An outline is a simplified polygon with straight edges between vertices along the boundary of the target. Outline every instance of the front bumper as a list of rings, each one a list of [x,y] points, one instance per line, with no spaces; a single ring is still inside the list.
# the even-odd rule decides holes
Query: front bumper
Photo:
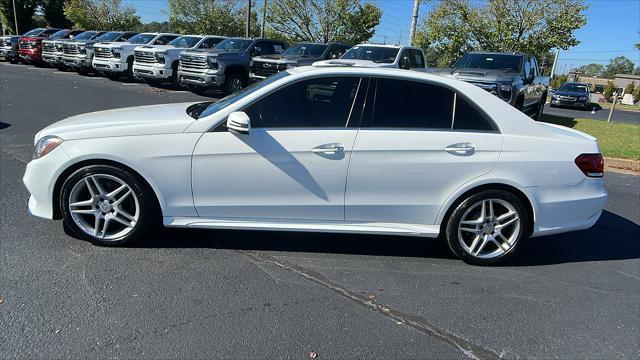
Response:
[[[590,102],[587,100],[577,100],[573,101],[567,100],[553,99],[552,97],[551,103],[552,105],[561,106],[573,107],[580,108],[587,108]]]
[[[167,68],[165,64],[142,64],[134,63],[133,67],[133,71],[136,76],[144,78],[164,79],[171,78],[173,74],[173,70],[169,67]]]
[[[63,55],[61,59],[62,63],[67,66],[74,68],[91,68],[91,60],[89,57],[85,56],[81,56]]]
[[[19,49],[18,52],[20,58],[24,60],[31,61],[42,61],[41,54],[41,50],[37,49]]]
[[[42,53],[42,60],[50,64],[62,64],[62,54],[52,53]]]
[[[30,214],[40,217],[50,219],[54,219],[53,203],[53,194],[56,181],[62,172],[62,170],[71,159],[63,149],[64,144],[62,144],[45,156],[41,158],[33,160],[26,165],[26,169],[23,178],[23,182],[30,194],[28,209]]]
[[[572,231],[588,229],[596,223],[608,201],[608,194],[604,186],[604,180],[600,178],[585,178],[582,182],[576,185],[551,187],[534,187],[526,189],[534,199],[535,223],[532,236],[539,236],[550,235]]]
[[[7,58],[14,58],[18,57],[18,54],[16,49],[12,48],[0,48],[0,57]]]
[[[178,71],[178,76],[181,83],[192,85],[196,85],[204,87],[220,87],[224,85],[225,80],[225,76],[218,73],[220,70],[205,69],[201,70],[185,69],[180,67]]]
[[[97,70],[101,71],[117,73],[125,73],[128,69],[128,63],[125,61],[121,61],[121,59],[103,59],[94,57],[92,63],[92,67]]]

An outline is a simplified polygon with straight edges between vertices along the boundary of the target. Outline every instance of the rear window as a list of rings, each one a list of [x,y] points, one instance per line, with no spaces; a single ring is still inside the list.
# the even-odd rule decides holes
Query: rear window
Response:
[[[384,47],[370,46],[354,46],[343,55],[340,59],[367,60],[372,61],[378,63],[392,63],[394,62],[399,51],[399,48]]]

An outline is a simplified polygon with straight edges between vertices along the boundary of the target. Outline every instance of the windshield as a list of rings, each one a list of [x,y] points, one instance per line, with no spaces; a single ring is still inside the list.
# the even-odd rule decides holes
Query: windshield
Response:
[[[564,84],[558,88],[558,90],[563,91],[580,92],[584,92],[584,93],[588,92],[588,86],[583,84],[572,84],[566,83]]]
[[[181,36],[177,38],[168,43],[168,45],[171,45],[180,48],[190,48],[196,45],[202,38],[203,37],[193,36]]]
[[[489,54],[473,54],[469,53],[464,55],[454,66],[454,68],[469,68],[480,69],[503,70],[521,71],[521,65],[522,57],[517,55]]]
[[[297,55],[305,57],[320,57],[323,53],[327,47],[327,45],[317,44],[296,44],[289,48],[284,51],[282,55]]]
[[[363,46],[355,46],[347,51],[340,59],[368,60],[377,63],[392,63],[394,62],[399,50],[398,48],[385,47]]]
[[[129,43],[138,44],[146,44],[152,41],[157,35],[155,34],[139,34],[127,40]]]
[[[49,39],[56,39],[63,38],[69,34],[71,32],[68,30],[61,30],[56,32],[49,37]]]
[[[28,36],[32,36],[40,34],[44,29],[42,28],[36,28],[27,32],[22,35],[23,36],[27,37]]]
[[[96,40],[101,41],[112,41],[116,39],[123,34],[120,32],[108,32],[96,38]]]
[[[86,31],[84,32],[79,34],[74,37],[74,40],[80,40],[89,39],[97,33],[93,31]]]
[[[216,45],[213,49],[221,49],[227,51],[245,51],[251,44],[254,40],[238,39],[225,39]]]
[[[217,112],[223,109],[258,90],[267,85],[271,84],[275,81],[290,75],[287,71],[282,71],[271,76],[259,82],[253,84],[241,90],[221,99],[216,102],[206,102],[193,105],[188,108],[187,111],[190,116],[196,119],[204,118]]]

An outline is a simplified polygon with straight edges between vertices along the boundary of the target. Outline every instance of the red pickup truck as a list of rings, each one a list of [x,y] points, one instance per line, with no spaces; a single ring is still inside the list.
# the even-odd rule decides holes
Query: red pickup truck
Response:
[[[46,39],[58,32],[62,29],[55,29],[49,28],[47,29],[43,29],[43,31],[35,35],[27,36],[19,38],[18,43],[18,53],[19,57],[22,62],[31,63],[42,63],[41,53],[42,51],[42,40]]]

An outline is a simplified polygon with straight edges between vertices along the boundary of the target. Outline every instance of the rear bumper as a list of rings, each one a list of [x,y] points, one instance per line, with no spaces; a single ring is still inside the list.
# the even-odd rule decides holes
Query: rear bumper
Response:
[[[205,70],[199,71],[181,68],[179,68],[178,72],[178,76],[181,83],[192,85],[196,85],[206,87],[220,87],[224,85],[225,79],[225,75],[219,75],[217,70]]]
[[[525,189],[534,200],[535,223],[532,237],[557,234],[572,231],[588,229],[596,223],[608,201],[608,194],[604,186],[603,178],[594,179],[588,178],[576,185],[552,187],[534,187]]]
[[[144,78],[164,79],[171,78],[173,74],[173,70],[169,67],[167,68],[165,64],[144,64],[133,63],[133,71],[136,76]]]
[[[128,71],[128,64],[126,61],[122,62],[118,59],[103,59],[94,57],[92,63],[92,67],[97,70],[101,71],[118,73],[122,73]]]

